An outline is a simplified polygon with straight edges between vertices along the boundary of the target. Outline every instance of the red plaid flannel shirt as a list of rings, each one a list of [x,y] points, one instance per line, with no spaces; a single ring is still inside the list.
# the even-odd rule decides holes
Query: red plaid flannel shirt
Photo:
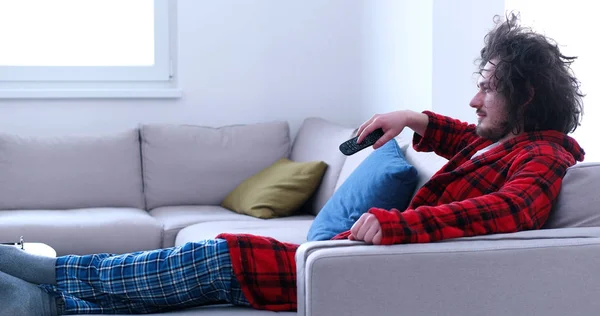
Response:
[[[583,159],[584,153],[576,141],[560,132],[550,131],[526,133],[506,141],[474,159],[469,159],[479,150],[492,144],[476,135],[474,125],[425,111],[430,118],[424,137],[414,134],[413,145],[417,151],[433,151],[450,161],[419,190],[405,211],[372,208],[368,211],[376,216],[382,227],[382,244],[419,243],[436,241],[445,239],[496,233],[505,233],[540,228],[544,223],[559,192],[563,177],[568,167]],[[296,276],[295,253],[298,245],[279,242],[271,238],[249,235],[222,234],[216,237],[227,239],[230,250],[234,272],[249,303],[255,308],[279,311],[296,309]],[[343,232],[333,239],[346,239],[349,232]]]

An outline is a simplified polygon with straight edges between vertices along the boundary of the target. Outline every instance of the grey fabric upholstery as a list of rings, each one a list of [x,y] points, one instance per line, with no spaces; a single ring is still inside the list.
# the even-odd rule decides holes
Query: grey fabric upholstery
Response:
[[[343,315],[514,315],[595,315],[600,307],[600,302],[596,298],[600,276],[596,273],[597,263],[600,258],[600,237],[566,238],[477,240],[388,246],[365,246],[356,241],[356,246],[350,246],[318,249],[310,252],[303,267],[304,272],[299,291],[305,295],[299,305],[299,315],[334,315],[343,310]]]
[[[151,216],[161,223],[164,229],[162,247],[170,247],[174,245],[176,237],[180,230],[194,224],[206,222],[220,222],[224,221],[228,222],[247,221],[259,221],[259,219],[251,216],[240,214],[234,212],[219,206],[203,205],[195,206],[171,206],[155,208],[149,212]]]
[[[339,150],[339,145],[350,138],[355,130],[353,129],[337,125],[323,119],[311,117],[305,120],[299,130],[294,140],[290,158],[293,161],[313,161],[317,160],[326,162],[328,167],[318,189],[308,202],[304,206],[302,211],[316,215],[325,204],[334,191],[345,157]]]
[[[406,160],[417,169],[418,173],[419,180],[417,183],[416,189],[413,194],[413,198],[419,188],[420,188],[440,169],[447,163],[447,159],[436,155],[434,152],[417,152],[411,145],[407,147],[405,155]]]
[[[0,209],[58,209],[96,207],[124,207],[145,208],[142,188],[139,135],[138,130],[130,130],[118,134],[91,136],[36,136],[0,135],[0,199]]]
[[[563,184],[557,201],[544,227],[549,228],[572,227],[593,226],[597,227],[600,226],[600,194],[598,194],[598,188],[600,188],[600,163],[579,163],[569,168],[563,180]]]
[[[7,242],[18,241],[19,237],[23,235],[26,242],[43,242],[53,247],[59,256],[67,254],[114,253],[120,253],[159,248],[161,246],[162,228],[160,223],[149,215],[145,210],[130,208],[86,208],[84,209],[52,210],[18,210],[0,211],[0,242]]]
[[[234,233],[251,234],[274,238],[278,241],[299,244],[305,242],[309,228],[312,223],[312,219],[301,218],[296,220],[290,218],[285,221],[276,221],[271,219],[254,221],[214,221],[201,223],[189,226],[181,230],[177,235],[175,245],[178,246],[187,242],[214,238],[221,233]]]
[[[159,124],[143,125],[141,129],[143,172],[145,195],[148,209],[164,206],[185,205],[219,205],[229,192],[236,188],[242,181],[272,164],[281,158],[289,156],[290,150],[289,126],[287,122],[272,122],[243,125],[224,126],[216,128],[200,126]]]

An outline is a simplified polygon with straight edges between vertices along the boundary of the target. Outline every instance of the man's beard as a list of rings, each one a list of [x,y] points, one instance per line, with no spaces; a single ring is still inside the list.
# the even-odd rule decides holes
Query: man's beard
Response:
[[[477,125],[476,129],[476,133],[481,137],[489,140],[493,142],[496,142],[508,135],[512,128],[511,124],[507,121],[500,122],[498,125],[491,128],[482,128],[481,123]]]

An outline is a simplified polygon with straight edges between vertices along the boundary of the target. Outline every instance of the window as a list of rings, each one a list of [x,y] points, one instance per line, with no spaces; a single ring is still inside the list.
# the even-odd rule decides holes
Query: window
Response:
[[[600,80],[597,75],[600,71],[600,61],[596,58],[597,52],[597,45],[595,40],[591,37],[596,26],[596,18],[595,1],[574,0],[568,2],[552,0],[505,0],[506,11],[520,11],[521,20],[524,25],[532,26],[533,29],[553,39],[558,43],[562,53],[568,56],[578,56],[572,65],[572,70],[581,83],[581,90],[586,95],[583,99],[584,109],[581,125],[572,135],[586,151],[585,161],[600,161],[600,148],[596,140],[600,132],[600,109],[596,106],[600,100]]]
[[[172,87],[173,74],[169,30],[169,0],[18,0],[0,0],[0,40],[3,44],[0,50],[0,96],[9,97],[69,97],[69,90],[73,96],[118,96],[177,96]]]

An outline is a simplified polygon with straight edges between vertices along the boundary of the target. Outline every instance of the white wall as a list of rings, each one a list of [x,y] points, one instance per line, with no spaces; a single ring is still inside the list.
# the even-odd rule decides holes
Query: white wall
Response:
[[[494,14],[504,15],[504,0],[488,0],[484,1],[476,0],[434,0],[433,15],[433,110],[439,113],[457,118],[472,123],[476,123],[475,111],[468,105],[471,99],[476,92],[476,84],[478,67],[475,61],[479,56],[480,51],[484,44],[484,36],[494,26],[493,19]]]
[[[484,43],[484,35],[494,26],[492,17],[496,14],[504,14],[504,0],[477,1],[473,0],[428,0],[420,1],[398,0],[379,0],[367,3],[365,7],[365,67],[363,85],[365,100],[361,114],[366,120],[374,113],[383,113],[400,109],[411,109],[417,111],[428,109],[466,121],[476,123],[476,116],[468,104],[476,91],[476,76],[477,66],[475,62]]]
[[[357,126],[374,114],[406,108],[417,110],[430,109],[461,118],[474,119],[468,102],[475,89],[471,74],[476,69],[473,63],[483,41],[482,37],[490,26],[493,14],[502,11],[503,1],[443,0],[286,0],[224,0],[214,1],[178,0],[178,80],[185,96],[179,100],[0,100],[0,131],[24,133],[48,133],[113,131],[136,126],[140,123],[167,122],[199,124],[213,126],[279,120],[288,120],[293,136],[305,117],[320,116],[343,125]]]
[[[182,99],[172,100],[0,100],[0,130],[9,132],[58,133],[77,131],[109,131],[132,127],[145,122],[183,122],[213,126],[274,120],[286,120],[290,122],[293,134],[306,116],[320,116],[345,125],[356,124],[360,121],[358,112],[362,105],[362,41],[363,1],[331,0],[246,1],[226,0],[210,1],[178,0],[178,43],[179,81],[184,94]]]
[[[432,62],[433,0],[412,1],[408,0],[378,0],[365,3],[365,14],[364,29],[366,34],[364,47],[365,51],[363,87],[365,100],[361,114],[365,120],[377,113],[384,113],[401,109],[409,109],[420,111],[432,108],[432,83],[433,67]]]

